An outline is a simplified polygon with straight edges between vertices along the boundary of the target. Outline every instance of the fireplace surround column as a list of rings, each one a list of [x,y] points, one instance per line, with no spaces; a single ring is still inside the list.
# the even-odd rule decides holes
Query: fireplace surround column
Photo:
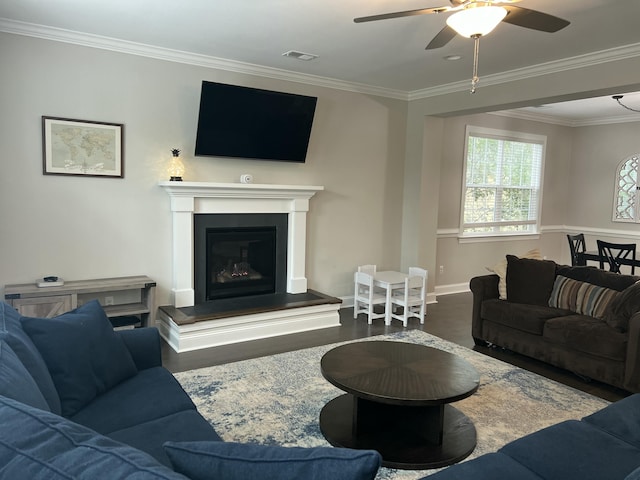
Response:
[[[306,213],[308,210],[308,199],[294,201],[295,205],[295,209],[289,213],[289,219],[287,261],[287,292],[292,293],[299,293],[306,292],[307,288],[307,280],[305,274],[306,242]],[[300,257],[304,261],[298,261]]]
[[[159,185],[166,190],[171,199],[171,204],[173,227],[172,263],[173,269],[172,301],[175,308],[193,306],[195,301],[194,280],[194,238],[193,215],[203,213],[288,213],[287,277],[287,293],[303,293],[307,291],[307,282],[305,270],[306,252],[306,218],[309,207],[309,200],[317,191],[322,191],[324,187],[316,186],[188,182],[161,182]]]
[[[194,305],[194,293],[192,277],[194,256],[193,227],[194,197],[173,197],[171,200],[171,207],[173,214],[172,256],[173,272],[173,287],[172,292],[174,305],[189,306]],[[190,268],[175,268],[175,265],[190,265]]]

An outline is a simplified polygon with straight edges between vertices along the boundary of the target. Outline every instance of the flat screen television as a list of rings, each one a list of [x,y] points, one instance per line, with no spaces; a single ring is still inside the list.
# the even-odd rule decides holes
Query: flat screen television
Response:
[[[202,85],[195,151],[195,156],[213,156],[295,162],[305,163],[317,99],[313,97],[212,82],[203,81]]]

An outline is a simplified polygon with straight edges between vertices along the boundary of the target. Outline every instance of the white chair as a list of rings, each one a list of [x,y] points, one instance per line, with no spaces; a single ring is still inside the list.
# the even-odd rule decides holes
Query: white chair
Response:
[[[428,274],[426,270],[416,267],[409,268],[409,276],[405,280],[404,288],[392,290],[391,303],[392,310],[390,318],[401,320],[406,328],[407,326],[409,317],[415,317],[419,318],[421,324],[424,324],[424,318],[426,314],[426,287]],[[397,307],[403,307],[402,314],[396,314]]]
[[[374,276],[377,270],[377,266],[372,264],[368,264],[370,265],[364,265],[358,266],[358,272],[363,272],[367,273],[372,276]]]
[[[374,286],[373,276],[364,272],[355,272],[354,277],[355,288],[354,297],[354,320],[361,313],[366,313],[368,318],[368,324],[371,324],[373,319],[381,318],[385,317],[385,313],[375,313],[374,308],[377,305],[386,305],[386,295]]]

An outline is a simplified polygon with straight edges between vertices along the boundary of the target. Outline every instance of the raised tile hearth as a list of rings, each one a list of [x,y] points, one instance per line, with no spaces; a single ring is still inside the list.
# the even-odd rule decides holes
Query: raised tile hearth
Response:
[[[227,299],[215,302],[210,302],[193,307],[176,308],[171,306],[162,306],[159,310],[159,328],[162,335],[176,352],[181,352],[222,345],[337,326],[335,315],[340,308],[341,300],[309,289],[306,293],[294,294],[289,293]]]

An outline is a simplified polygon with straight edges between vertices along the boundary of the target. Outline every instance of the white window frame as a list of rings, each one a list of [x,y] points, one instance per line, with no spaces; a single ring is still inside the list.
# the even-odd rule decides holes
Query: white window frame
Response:
[[[528,237],[538,235],[540,231],[544,176],[547,136],[520,132],[503,130],[467,125],[465,135],[460,211],[459,238],[464,239],[483,239],[491,240],[497,237]],[[490,138],[501,140],[541,144],[542,149],[540,165],[538,194],[537,203],[535,207],[535,219],[522,222],[507,223],[503,222],[495,222],[493,226],[523,225],[527,224],[532,225],[532,230],[525,232],[510,231],[506,232],[495,231],[491,232],[465,232],[466,228],[474,224],[465,224],[464,219],[467,184],[468,148],[470,136]],[[490,226],[492,224],[482,224]]]
[[[618,164],[614,181],[614,190],[612,222],[635,223],[640,223],[640,153],[635,153],[625,158]],[[633,211],[632,215],[625,214],[621,204],[621,195],[627,194],[631,199],[632,207]],[[630,177],[625,178],[622,173],[629,162],[632,167],[635,175],[635,181]],[[621,185],[622,184],[628,188],[624,189]]]

